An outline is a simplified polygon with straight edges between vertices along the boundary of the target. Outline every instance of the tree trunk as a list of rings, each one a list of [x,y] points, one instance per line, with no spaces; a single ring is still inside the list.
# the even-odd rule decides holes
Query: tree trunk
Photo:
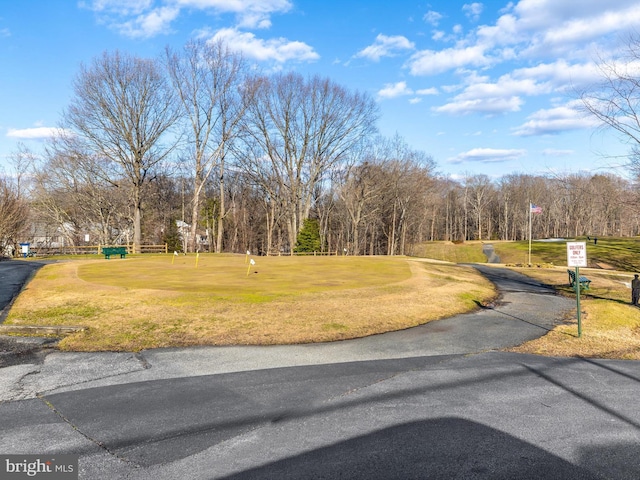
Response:
[[[219,184],[219,212],[217,224],[217,230],[216,252],[221,254],[222,250],[222,243],[224,231],[224,218],[226,214],[225,209],[225,201],[224,182],[223,165],[223,161],[221,161],[220,169],[221,169]]]
[[[140,253],[141,237],[141,209],[140,202],[138,198],[136,198],[136,205],[134,211],[134,225],[133,248],[133,253]],[[138,195],[135,196],[138,197]]]
[[[196,179],[196,192],[194,195],[192,202],[191,223],[189,236],[188,243],[188,250],[193,253],[197,252],[196,251],[197,245],[197,238],[196,238],[199,219],[200,197],[199,193],[200,189],[198,183],[200,183]]]

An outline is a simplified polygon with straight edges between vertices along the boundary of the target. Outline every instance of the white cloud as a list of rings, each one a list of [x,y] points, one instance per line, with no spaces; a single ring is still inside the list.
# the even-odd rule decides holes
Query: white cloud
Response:
[[[180,7],[184,7],[201,10],[211,10],[220,13],[231,13],[235,14],[238,22],[237,27],[244,28],[267,28],[271,26],[270,16],[274,13],[285,13],[291,9],[292,5],[291,0],[174,0]]]
[[[541,153],[545,156],[551,156],[555,157],[570,156],[574,154],[575,154],[575,150],[563,149],[544,149]]]
[[[32,127],[34,128],[18,129],[8,129],[6,136],[11,138],[29,140],[40,140],[53,137],[63,132],[61,129],[54,127]]]
[[[529,116],[527,122],[513,129],[513,134],[517,136],[526,136],[549,135],[557,134],[561,132],[572,130],[592,128],[598,125],[595,118],[587,116],[579,110],[579,104],[576,102],[569,102],[568,104],[548,109],[542,109]]]
[[[428,23],[434,26],[437,26],[439,22],[443,17],[443,15],[435,11],[429,11],[424,15],[423,19]]]
[[[93,11],[98,15],[98,20],[124,35],[131,37],[150,37],[169,32],[171,24],[180,14],[184,9],[210,12],[221,14],[234,14],[236,18],[236,27],[243,28],[267,28],[271,26],[270,16],[275,13],[286,13],[292,6],[291,0],[166,0],[162,6],[156,6],[154,0],[92,0],[79,2],[79,6]]]
[[[418,52],[412,56],[408,64],[411,74],[416,75],[435,75],[450,70],[463,67],[472,66],[480,67],[494,63],[491,59],[485,56],[485,50],[483,46],[478,45],[461,48],[450,48],[439,51],[429,50],[425,50]]]
[[[155,36],[159,34],[169,33],[171,22],[176,19],[180,12],[179,8],[167,7],[161,7],[150,11],[147,13],[139,15],[134,19],[123,23],[115,24],[114,28],[122,34],[134,38],[147,38]]]
[[[439,94],[439,90],[435,87],[431,87],[431,88],[424,89],[420,89],[416,91],[416,94],[421,95],[437,95]]]
[[[462,9],[467,17],[474,21],[478,21],[479,17],[482,12],[484,8],[483,4],[476,2],[472,3],[463,5]]]
[[[374,44],[370,45],[359,52],[354,56],[359,57],[365,57],[377,62],[382,57],[393,56],[398,52],[406,50],[413,50],[416,45],[403,36],[387,36],[380,33],[376,38]]]
[[[489,82],[480,82],[469,85],[460,97],[467,98],[492,98],[509,97],[515,95],[534,95],[546,93],[550,93],[551,88],[548,84],[538,82],[533,78],[514,78],[512,75],[508,74],[499,78],[497,82],[493,83]]]
[[[494,163],[505,162],[519,159],[526,154],[526,151],[521,149],[503,149],[481,148],[476,148],[459,154],[454,157],[448,159],[447,162],[456,164],[467,162]]]
[[[555,91],[561,92],[565,91],[569,88],[578,87],[591,84],[601,78],[597,68],[593,62],[570,64],[563,58],[551,63],[542,63],[534,67],[523,68],[514,70],[511,74],[513,78],[535,80],[539,82],[547,82],[549,87]]]
[[[462,37],[462,27],[453,30],[458,36],[454,47],[438,51],[426,49],[416,52],[407,66],[413,75],[433,75],[461,68],[483,68],[514,60],[521,61],[562,56],[568,61],[584,64],[594,57],[595,50],[601,53],[603,48],[611,48],[619,41],[619,37],[640,24],[640,4],[635,0],[617,0],[613,2],[604,2],[600,0],[522,0],[513,3],[493,24],[482,25]],[[479,15],[483,7],[481,3],[475,2],[463,5],[463,10],[472,17]],[[434,34],[434,39],[451,39],[439,31]]]
[[[523,103],[522,99],[516,95],[511,97],[493,98],[480,98],[464,100],[465,99],[458,99],[444,105],[432,108],[433,112],[444,113],[454,115],[465,115],[473,113],[478,113],[492,116],[502,114],[508,112],[514,112],[519,111]]]
[[[473,72],[464,72],[466,86],[457,86],[463,90],[455,96],[445,105],[432,108],[436,112],[460,115],[474,113],[494,115],[502,113],[519,111],[524,102],[524,97],[531,97],[545,95],[554,93],[563,94],[572,89],[592,83],[599,78],[594,63],[570,65],[562,59],[552,63],[540,64],[534,67],[520,68],[499,77],[497,81],[491,82],[487,76],[479,76]]]
[[[252,33],[246,32],[241,32],[232,28],[220,29],[213,37],[213,41],[221,39],[225,41],[231,50],[242,52],[245,56],[261,61],[273,61],[280,63],[292,60],[297,61],[316,61],[320,56],[308,45],[302,42],[292,41],[282,38],[270,39],[266,40],[258,38]]]
[[[155,1],[152,0],[94,0],[90,1],[82,1],[78,3],[80,7],[92,10],[99,13],[118,14],[116,15],[123,16],[140,15],[145,11],[150,9]]]
[[[432,88],[420,89],[416,91],[408,87],[406,81],[401,81],[401,82],[385,84],[383,88],[377,94],[379,98],[386,98],[384,99],[394,98],[402,96],[417,95],[417,97],[412,98],[409,102],[413,104],[418,103],[422,100],[418,97],[424,96],[440,94],[437,88]]]
[[[465,75],[466,86],[446,104],[432,108],[434,112],[458,115],[477,113],[488,115],[496,115],[509,112],[519,111],[524,102],[522,95],[535,95],[543,93],[547,93],[552,89],[546,84],[538,84],[533,79],[525,78],[520,79],[514,78],[509,74],[501,76],[496,83],[489,82],[487,76],[479,76],[474,72],[470,72]],[[455,89],[446,89],[452,93]]]
[[[11,35],[11,31],[7,28],[3,28],[1,29],[0,30],[0,37],[10,37]]]
[[[410,95],[414,94],[413,90],[408,88],[406,82],[402,81],[394,84],[386,84],[378,93],[378,97],[383,98],[393,98],[401,96]]]

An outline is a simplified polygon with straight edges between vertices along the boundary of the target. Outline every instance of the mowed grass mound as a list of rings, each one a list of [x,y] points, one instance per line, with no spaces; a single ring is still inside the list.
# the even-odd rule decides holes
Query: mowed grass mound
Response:
[[[542,264],[567,265],[566,241],[582,241],[586,243],[589,267],[631,272],[640,271],[640,237],[600,237],[596,245],[593,238],[589,239],[584,236],[557,241],[533,240],[531,247],[531,265]],[[427,242],[412,247],[412,255],[458,263],[486,263],[486,257],[482,251],[485,244],[492,244],[501,264],[516,264],[525,265],[529,263],[529,241],[515,241],[487,240],[485,241],[469,241],[458,244],[443,241]]]
[[[533,240],[531,251],[531,264],[542,264],[567,265],[566,241],[578,241],[586,243],[588,266],[593,268],[614,269],[620,271],[634,272],[640,269],[640,237],[599,237],[597,244],[583,236],[559,241],[551,241]],[[501,263],[507,263],[524,264],[528,263],[528,242],[524,241],[514,242],[504,242],[498,241],[493,243],[496,254],[500,257]]]
[[[558,326],[541,338],[531,341],[509,350],[522,353],[530,353],[549,356],[583,357],[640,360],[640,309],[630,304],[631,291],[629,287],[632,277],[630,273],[583,268],[579,272],[591,279],[590,289],[581,294],[581,305],[582,337],[577,337],[577,318],[575,309],[564,325]],[[545,269],[525,268],[518,271],[553,286],[562,294],[575,298],[575,291],[568,286],[568,276],[565,268]]]
[[[64,338],[59,344],[59,349],[82,351],[136,351],[150,348],[201,345],[254,345],[323,342],[353,338],[411,327],[472,309],[495,296],[494,287],[472,268],[401,257],[257,257],[255,266],[248,264],[245,255],[199,255],[197,269],[195,256],[145,256],[108,260],[76,260],[44,266],[14,303],[5,323],[20,325],[76,325],[88,327],[85,331]]]
[[[487,259],[483,252],[484,242],[478,241],[470,241],[463,243],[456,243],[445,241],[434,241],[421,243],[412,247],[412,255],[433,259],[456,263],[485,263]]]

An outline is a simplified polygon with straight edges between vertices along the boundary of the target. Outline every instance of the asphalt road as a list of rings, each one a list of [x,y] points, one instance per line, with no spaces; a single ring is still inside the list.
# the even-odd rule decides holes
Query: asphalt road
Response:
[[[45,264],[41,262],[30,262],[10,260],[0,258],[0,325],[4,321],[14,299],[20,292],[23,287],[35,273],[39,269]],[[18,338],[0,335],[0,368],[12,365],[27,363],[42,363],[45,356],[53,351],[51,347],[55,343],[52,339],[34,338]]]
[[[40,262],[31,262],[11,260],[1,260],[0,256],[0,324],[4,320],[13,299],[20,291],[25,284],[37,270],[45,264]]]
[[[640,376],[637,362],[537,357],[498,351],[543,334],[575,307],[572,301],[556,295],[537,282],[504,269],[478,266],[503,292],[499,301],[485,309],[404,331],[344,342],[284,347],[235,347],[152,350],[140,353],[49,353],[42,363],[26,363],[0,368],[0,454],[80,454],[80,478],[95,479],[640,479],[640,410]]]

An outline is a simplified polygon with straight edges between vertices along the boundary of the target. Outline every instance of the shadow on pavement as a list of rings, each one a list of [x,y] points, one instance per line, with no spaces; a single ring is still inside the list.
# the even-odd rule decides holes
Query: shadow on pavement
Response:
[[[226,477],[227,480],[274,479],[324,479],[379,480],[420,478],[437,479],[473,479],[477,478],[498,479],[580,479],[584,480],[602,478],[581,467],[572,464],[548,452],[505,433],[469,420],[452,417],[402,424],[348,440]]]

